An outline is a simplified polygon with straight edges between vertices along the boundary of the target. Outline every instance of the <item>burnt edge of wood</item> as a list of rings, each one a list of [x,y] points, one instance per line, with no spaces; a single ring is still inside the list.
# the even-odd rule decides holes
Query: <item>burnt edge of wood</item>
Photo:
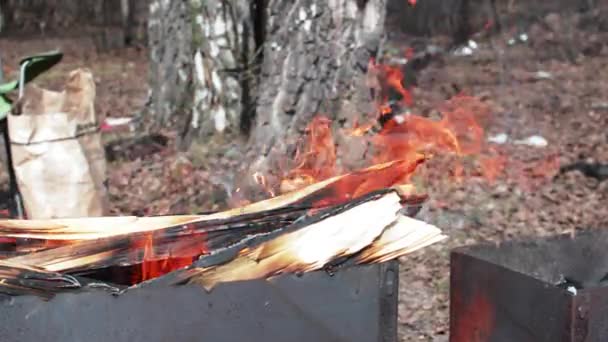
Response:
[[[248,237],[229,247],[220,249],[215,253],[202,257],[191,265],[184,269],[173,272],[157,279],[170,276],[175,277],[172,283],[179,285],[186,284],[189,280],[189,276],[184,279],[181,276],[190,270],[198,268],[203,268],[220,265],[228,262],[234,259],[242,249],[247,248],[252,249],[264,243],[272,240],[282,235],[291,233],[303,228],[344,212],[366,202],[376,200],[389,193],[395,191],[391,189],[378,190],[357,198],[344,204],[324,209],[312,216],[304,215],[285,228],[276,230],[265,234],[261,234]]]

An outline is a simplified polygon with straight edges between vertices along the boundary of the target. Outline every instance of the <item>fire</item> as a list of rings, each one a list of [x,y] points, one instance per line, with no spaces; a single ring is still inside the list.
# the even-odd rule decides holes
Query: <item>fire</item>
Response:
[[[252,175],[254,181],[272,197],[297,190],[321,182],[328,183],[308,199],[306,204],[314,209],[337,205],[365,195],[376,190],[397,186],[407,190],[415,197],[415,190],[411,182],[417,168],[431,157],[444,156],[449,165],[441,170],[442,175],[450,175],[456,180],[462,180],[467,173],[468,162],[473,159],[477,174],[493,183],[507,166],[508,159],[499,151],[485,143],[485,127],[490,116],[490,107],[476,97],[460,94],[447,101],[437,109],[441,116],[434,118],[414,114],[412,91],[404,86],[404,76],[401,68],[377,63],[373,58],[368,65],[367,83],[377,106],[376,113],[372,113],[373,120],[365,122],[355,119],[352,128],[340,131],[367,148],[364,154],[367,167],[357,170],[349,170],[340,163],[338,149],[348,147],[336,145],[332,128],[333,122],[325,116],[316,116],[307,126],[303,138],[298,144],[290,168],[279,170],[279,181],[271,180],[258,171]],[[134,283],[153,278],[191,264],[198,257],[208,252],[203,238],[180,247],[178,255],[156,254],[163,249],[155,245],[155,238],[151,235],[137,241],[137,247],[144,250],[140,272],[135,276]],[[548,169],[542,165],[535,169]],[[414,54],[411,49],[406,54]],[[285,162],[292,160],[286,157]]]
[[[374,127],[373,123],[359,124],[358,120],[355,120],[355,121],[352,128],[348,129],[345,130],[345,134],[355,137],[362,137]]]
[[[490,107],[474,96],[462,94],[453,97],[437,108],[441,116],[436,119],[410,113],[414,101],[411,90],[403,86],[404,75],[401,68],[377,63],[375,59],[371,59],[368,66],[367,83],[377,104],[377,114],[372,122],[361,122],[356,118],[352,127],[343,131],[348,136],[358,139],[369,148],[367,155],[369,165],[382,165],[376,174],[368,174],[371,180],[365,179],[361,181],[373,184],[366,188],[356,189],[350,188],[341,190],[348,192],[349,196],[361,195],[380,184],[387,186],[409,183],[417,166],[429,157],[439,155],[452,156],[452,164],[449,168],[451,176],[456,180],[462,180],[467,170],[459,159],[472,156],[479,170],[478,175],[492,182],[498,178],[507,162],[506,158],[498,153],[485,143],[485,127],[490,116]],[[350,170],[339,170],[336,147],[332,133],[332,121],[323,116],[317,116],[308,125],[305,138],[295,154],[295,166],[285,173],[280,185],[280,193],[289,192],[343,173]],[[397,175],[393,172],[385,173],[379,172],[392,162],[402,162],[414,167],[398,168]],[[405,53],[411,55],[413,51],[409,50]],[[383,176],[389,178],[380,180]]]
[[[168,256],[155,254],[154,233],[147,233],[144,239],[137,240],[134,244],[134,248],[143,247],[143,251],[142,262],[139,268],[132,276],[132,284],[136,284],[147,280],[152,279],[184,267],[191,265],[200,255],[207,254],[208,250],[204,242],[205,238],[204,234],[192,235],[187,238],[197,243],[189,243],[185,242],[180,246],[179,251],[172,256],[170,252]]]
[[[306,130],[307,139],[304,145],[298,148],[295,157],[296,165],[286,176],[281,185],[281,192],[288,192],[316,182],[324,180],[337,175],[336,162],[336,152],[331,127],[331,120],[322,116],[316,116],[308,126]]]
[[[410,91],[406,89],[403,82],[404,78],[404,74],[398,67],[377,63],[373,57],[368,65],[368,86],[376,92],[378,92],[377,99],[380,105],[386,109],[391,99],[391,93],[395,92],[400,95],[402,104],[409,106],[413,106],[413,97]]]

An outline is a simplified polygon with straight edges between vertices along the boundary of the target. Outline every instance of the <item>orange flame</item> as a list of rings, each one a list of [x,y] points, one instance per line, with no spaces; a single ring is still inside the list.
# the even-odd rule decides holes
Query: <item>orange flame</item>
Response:
[[[487,116],[488,109],[482,105],[477,98],[465,96],[458,96],[447,102],[443,107],[443,118],[437,121],[416,115],[397,115],[385,124],[379,134],[372,139],[372,143],[379,150],[375,162],[384,162],[396,159],[408,154],[427,151],[434,153],[451,153],[461,156],[481,153],[484,143],[484,131],[475,116]]]
[[[346,134],[355,138],[369,139],[372,152],[367,154],[372,165],[407,160],[411,161],[420,160],[421,155],[432,155],[445,154],[461,157],[473,155],[480,155],[477,165],[481,170],[480,175],[491,181],[496,180],[507,160],[503,157],[487,157],[480,154],[490,151],[485,142],[485,132],[483,126],[489,119],[490,108],[475,96],[457,95],[438,108],[442,117],[438,120],[408,113],[399,113],[398,105],[390,104],[391,96],[398,96],[398,104],[411,107],[413,100],[411,93],[403,84],[404,76],[400,68],[376,63],[375,59],[371,59],[368,68],[368,84],[375,94],[378,106],[378,122],[361,123],[356,119],[351,129],[344,130]],[[339,174],[341,170],[337,170],[336,151],[331,129],[331,121],[325,117],[318,116],[307,126],[304,146],[299,147],[295,156],[295,167],[288,172],[280,184],[281,192],[292,191]],[[401,169],[398,178],[392,172],[389,180],[377,180],[387,174],[368,174],[376,182],[389,186],[410,181],[415,168]],[[450,169],[454,179],[462,179],[465,173],[464,165],[457,160]],[[364,193],[351,188],[343,190],[348,192],[350,196]],[[374,126],[380,126],[376,134],[371,133]]]
[[[349,129],[345,129],[345,134],[354,137],[361,137],[367,134],[373,127],[373,123],[360,124],[356,119],[353,124],[353,127]]]
[[[375,89],[380,92],[378,99],[382,105],[386,105],[389,101],[389,94],[391,90],[396,92],[401,95],[401,102],[408,106],[413,106],[413,97],[410,91],[406,89],[403,82],[404,76],[399,67],[376,63],[375,59],[371,58],[368,66],[368,85],[372,85],[370,88]]]
[[[306,130],[306,140],[303,147],[297,149],[295,157],[296,165],[287,175],[281,183],[281,191],[286,192],[294,190],[313,183],[327,179],[337,174],[336,167],[336,151],[333,137],[331,129],[331,120],[322,116],[316,116],[308,126]]]
[[[335,180],[315,193],[313,197],[308,199],[313,208],[335,205],[383,188],[411,183],[415,170],[432,155],[449,155],[448,161],[455,164],[447,168],[455,179],[462,179],[465,174],[465,164],[461,157],[474,156],[479,170],[478,174],[492,182],[499,177],[507,162],[505,157],[485,144],[485,127],[491,109],[478,98],[464,95],[457,95],[438,108],[441,115],[440,119],[433,119],[401,111],[400,105],[412,109],[413,95],[404,85],[404,76],[401,68],[377,63],[373,58],[369,63],[367,81],[377,106],[377,114],[372,122],[361,123],[356,119],[352,127],[344,132],[355,140],[360,140],[364,147],[371,149],[365,153],[365,161],[372,163],[369,167],[352,172]],[[314,183],[338,176],[349,170],[343,170],[337,159],[338,153],[332,131],[332,121],[325,116],[317,116],[307,125],[305,137],[297,147],[292,168],[285,172],[279,183],[269,180],[262,174],[257,172],[252,175],[255,182],[273,198],[277,187],[283,193],[293,191]],[[143,261],[137,281],[146,280],[188,265],[197,257],[207,252],[204,246],[198,249],[188,245],[176,255],[169,258],[154,255],[153,236],[139,242],[144,251]],[[542,165],[530,171],[553,169],[552,165]],[[411,57],[413,49],[406,52]],[[417,2],[410,0],[412,6]],[[442,170],[442,174],[451,174]]]
[[[133,284],[149,280],[190,265],[201,255],[209,253],[205,243],[191,244],[184,243],[180,247],[176,254],[168,257],[157,255],[154,251],[154,238],[153,233],[148,233],[144,239],[135,243],[134,247],[139,248],[143,248],[143,256],[141,264],[138,271],[134,273],[131,280]],[[192,234],[187,238],[204,241],[204,234]]]

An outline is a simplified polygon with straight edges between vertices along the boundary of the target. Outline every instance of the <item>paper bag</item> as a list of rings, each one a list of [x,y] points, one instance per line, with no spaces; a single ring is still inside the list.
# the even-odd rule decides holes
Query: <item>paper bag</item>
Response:
[[[92,73],[86,69],[77,69],[70,73],[63,92],[56,92],[40,88],[34,85],[26,87],[24,95],[8,118],[8,124],[13,162],[19,189],[22,196],[27,217],[32,219],[103,216],[107,214],[106,161],[98,123],[95,116],[94,104],[96,91]]]

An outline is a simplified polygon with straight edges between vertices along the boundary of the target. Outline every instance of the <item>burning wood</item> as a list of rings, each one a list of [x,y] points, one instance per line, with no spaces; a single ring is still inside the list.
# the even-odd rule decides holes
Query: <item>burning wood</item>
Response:
[[[402,182],[404,177],[410,175],[420,163],[424,162],[424,156],[418,154],[413,160],[399,160],[377,165],[361,170],[328,179],[289,193],[242,207],[207,215],[162,216],[158,217],[115,217],[39,220],[0,220],[0,237],[69,241],[78,240],[88,240],[144,232],[150,232],[188,225],[209,222],[213,223],[219,220],[234,218],[235,216],[259,213],[280,208],[301,209],[306,210],[314,208],[318,209],[342,203],[372,191],[393,186]],[[401,187],[402,191],[408,187]]]
[[[220,282],[265,278],[287,272],[294,273],[313,271],[346,259],[363,251],[357,258],[359,263],[383,259],[390,255],[394,258],[418,249],[427,241],[438,241],[444,238],[439,229],[413,219],[401,220],[401,198],[394,192],[385,192],[381,191],[367,196],[363,199],[330,209],[277,232],[276,236],[264,236],[247,246],[242,247],[236,254],[232,251],[225,251],[234,257],[218,265],[216,255],[204,258],[197,263],[180,278],[185,281],[199,283],[208,289]],[[418,238],[406,240],[413,232],[419,233]],[[395,245],[390,245],[389,238],[395,238]],[[205,264],[210,260],[210,265]]]
[[[284,195],[239,208],[207,215],[151,217],[113,217],[27,221],[23,220],[0,220],[0,237],[14,239],[16,246],[11,257],[2,260],[0,292],[11,294],[50,294],[58,290],[52,286],[38,286],[38,280],[54,280],[60,289],[74,289],[83,286],[73,276],[99,279],[99,274],[110,269],[128,270],[130,277],[124,285],[131,285],[172,272],[177,282],[196,282],[209,289],[219,282],[270,277],[281,273],[306,272],[329,266],[378,262],[398,257],[444,238],[439,229],[405,216],[417,213],[424,198],[415,195],[411,185],[395,186],[423,160],[422,156],[415,160],[401,160],[379,165],[323,181]],[[29,274],[35,274],[36,282],[22,281],[24,277],[30,279]],[[110,277],[110,283],[118,282]]]

